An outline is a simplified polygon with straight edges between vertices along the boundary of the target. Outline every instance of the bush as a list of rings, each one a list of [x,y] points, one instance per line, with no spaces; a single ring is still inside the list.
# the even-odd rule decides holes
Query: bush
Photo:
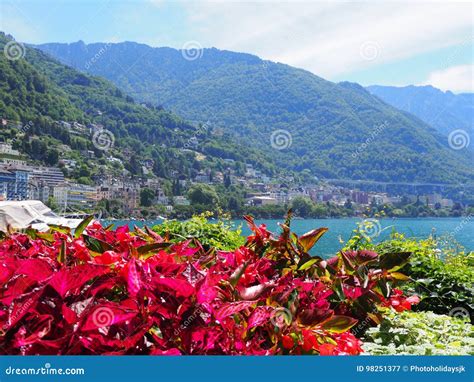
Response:
[[[169,220],[152,228],[155,232],[164,237],[167,241],[174,242],[178,242],[189,239],[196,239],[206,248],[214,247],[221,250],[233,250],[243,245],[245,240],[241,235],[240,229],[236,229],[226,222],[222,220],[215,222],[209,222],[206,217],[206,213],[198,216],[194,216],[190,219],[186,221]]]
[[[408,251],[412,253],[411,259],[405,270],[406,274],[410,276],[412,282],[405,284],[405,289],[421,296],[421,301],[416,309],[422,311],[432,311],[439,314],[450,314],[458,308],[464,308],[470,313],[471,319],[474,319],[474,253],[466,253],[462,251],[455,251],[451,248],[444,246],[442,242],[431,238],[420,240],[409,239],[400,234],[393,234],[392,239],[376,246],[376,250],[381,252]]]
[[[418,294],[422,298],[415,310],[424,311],[432,311],[439,314],[451,314],[457,309],[462,308],[468,311],[471,317],[471,322],[474,322],[474,252],[468,253],[444,240],[431,237],[421,240],[407,238],[403,235],[395,232],[391,234],[391,239],[378,244],[373,244],[368,235],[364,235],[365,230],[371,229],[366,227],[358,227],[347,246],[349,248],[363,249],[362,248],[374,250],[381,254],[386,253],[411,253],[410,262],[403,268],[403,272],[411,278],[404,286],[405,292]]]
[[[388,354],[407,355],[474,355],[474,327],[462,319],[442,315],[438,315],[431,312],[402,312],[404,313],[387,315],[380,326],[368,330],[365,335],[363,348],[366,353],[372,355],[384,355]]]
[[[336,355],[361,353],[360,341],[349,331],[359,319],[381,321],[380,307],[391,306],[400,311],[408,309],[417,297],[404,297],[394,286],[400,278],[395,271],[405,260],[391,254],[381,256],[369,251],[341,252],[339,256],[328,261],[308,255],[310,250],[327,229],[322,228],[298,237],[290,232],[288,225],[282,225],[283,231],[279,237],[272,237],[264,225],[257,227],[249,217],[248,222],[253,233],[242,247],[232,251],[207,250],[195,239],[170,244],[152,230],[130,232],[126,226],[112,231],[94,223],[84,231],[85,223],[72,236],[68,229],[53,226],[47,234],[33,231],[12,234],[0,241],[0,293],[0,349],[7,354],[33,355],[38,354],[216,354],[243,355],[306,354]]]

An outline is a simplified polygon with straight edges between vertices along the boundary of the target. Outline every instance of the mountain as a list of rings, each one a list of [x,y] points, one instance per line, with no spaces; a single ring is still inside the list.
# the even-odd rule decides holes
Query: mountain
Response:
[[[182,51],[169,48],[153,48],[146,45],[130,42],[114,44],[104,43],[86,44],[79,42],[71,44],[43,44],[38,47],[61,61],[82,71],[107,78],[128,94],[141,101],[163,106],[194,122],[206,122],[233,134],[245,148],[255,148],[270,156],[280,167],[298,171],[306,170],[319,177],[329,179],[371,180],[385,182],[418,182],[464,184],[473,180],[472,153],[465,150],[454,150],[449,147],[447,139],[421,120],[387,104],[357,84],[347,83],[331,83],[309,72],[286,65],[263,60],[253,55],[213,49]]]
[[[92,177],[123,170],[115,162],[105,160],[111,156],[118,158],[133,175],[142,175],[144,162],[153,163],[152,171],[158,176],[166,178],[179,174],[189,180],[201,170],[216,169],[221,170],[229,166],[222,158],[234,159],[236,167],[246,168],[244,163],[255,163],[268,172],[273,171],[267,159],[256,150],[243,152],[240,146],[234,143],[229,136],[217,136],[209,129],[192,125],[161,107],[139,104],[107,80],[80,72],[63,64],[41,51],[15,42],[10,36],[0,33],[0,51],[4,51],[6,44],[13,44],[19,56],[12,60],[5,54],[0,55],[0,116],[11,122],[1,130],[0,139],[11,143],[31,160],[43,164],[56,165],[59,157],[76,160],[78,169],[67,175],[86,181]],[[101,148],[88,133],[78,134],[66,126],[74,122],[82,126],[101,125],[110,132],[109,136],[104,135],[99,142],[110,146]],[[94,151],[94,159],[86,158],[82,153],[86,150]]]
[[[397,108],[408,112],[416,116],[442,133],[447,136],[454,130],[459,129],[464,130],[472,136],[474,129],[474,93],[455,94],[449,91],[444,92],[431,86],[411,86],[401,87],[373,85],[365,88],[372,94],[378,97],[387,103]]]

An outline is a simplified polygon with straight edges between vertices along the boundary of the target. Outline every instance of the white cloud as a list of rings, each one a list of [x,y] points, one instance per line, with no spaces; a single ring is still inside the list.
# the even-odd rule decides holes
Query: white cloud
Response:
[[[0,30],[6,33],[11,33],[16,40],[21,41],[34,41],[37,37],[41,38],[43,35],[41,28],[31,20],[17,7],[11,4],[4,3],[0,1]]]
[[[445,69],[432,72],[424,85],[428,84],[443,90],[450,90],[455,93],[468,92],[474,92],[474,65],[462,65],[458,66],[455,66]]]
[[[191,32],[190,39],[199,41],[205,46],[215,46],[219,48],[254,53],[264,58],[304,68],[324,77],[331,78],[384,63],[391,62],[414,56],[421,53],[463,43],[472,38],[472,3],[379,3],[375,2],[359,3],[336,2],[331,3],[317,2],[237,2],[227,3],[213,2],[211,3],[188,3],[184,6],[188,14],[189,24]]]

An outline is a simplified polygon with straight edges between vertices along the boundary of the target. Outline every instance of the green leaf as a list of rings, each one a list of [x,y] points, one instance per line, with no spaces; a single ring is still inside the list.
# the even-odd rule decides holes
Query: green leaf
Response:
[[[303,264],[300,266],[298,270],[302,271],[307,269],[309,268],[319,260],[320,259],[312,259],[308,261],[307,261]]]
[[[94,217],[95,216],[91,215],[87,217],[76,227],[75,231],[74,236],[76,239],[79,238],[85,229],[90,223],[93,219]]]
[[[342,333],[348,330],[357,323],[357,320],[351,317],[339,315],[332,316],[332,318],[325,322],[323,324],[321,327],[326,330],[335,333]]]
[[[166,248],[172,245],[172,243],[150,243],[152,244],[148,244],[138,247],[137,250],[138,255],[143,256],[145,256],[151,253],[155,253],[156,251],[161,249]]]
[[[110,224],[104,228],[104,231],[108,231],[112,230],[113,226],[114,228],[114,223],[112,223]]]
[[[25,232],[26,236],[27,235],[34,240],[37,238],[37,233],[38,231],[30,227],[28,227]]]
[[[303,248],[305,252],[309,252],[310,250],[315,244],[323,235],[325,233],[328,231],[328,228],[324,227],[320,228],[310,231],[299,237],[299,242]]]
[[[406,281],[410,280],[410,277],[406,275],[399,272],[391,272],[390,274],[392,277],[393,278],[397,280]]]
[[[47,224],[49,225],[51,233],[53,231],[59,232],[64,234],[69,235],[71,231],[72,230],[68,227],[52,224]]]
[[[390,296],[391,290],[391,286],[389,282],[385,280],[379,280],[378,282],[377,280],[377,285],[378,285],[383,296],[387,298]]]
[[[61,245],[60,250],[58,256],[58,262],[62,264],[64,264],[66,259],[66,242],[65,240],[61,240]]]
[[[38,238],[44,240],[50,243],[53,243],[55,240],[54,236],[52,233],[42,232],[36,232],[35,234],[37,239]]]
[[[112,250],[113,248],[111,245],[103,241],[93,237],[84,234],[83,237],[86,247],[90,250],[101,254],[102,253],[109,250]]]
[[[411,255],[411,252],[400,252],[396,253],[386,253],[380,256],[379,265],[380,269],[386,269],[389,271],[394,271],[399,269],[406,265]]]

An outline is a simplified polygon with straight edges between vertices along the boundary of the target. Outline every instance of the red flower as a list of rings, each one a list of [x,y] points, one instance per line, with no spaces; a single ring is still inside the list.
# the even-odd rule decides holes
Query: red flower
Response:
[[[319,354],[323,356],[332,355],[337,355],[336,345],[328,343],[326,343],[319,346]]]
[[[294,346],[294,341],[292,337],[286,335],[282,337],[282,344],[285,349],[291,350]]]
[[[390,306],[396,310],[397,312],[401,312],[406,310],[410,310],[412,305],[418,304],[420,300],[418,296],[414,295],[407,298],[403,296],[403,292],[398,289],[393,289],[393,294],[389,299],[384,302],[384,306]]]
[[[358,339],[350,332],[346,332],[336,335],[335,339],[337,342],[337,351],[339,355],[358,355],[363,351],[361,347],[362,342]]]

